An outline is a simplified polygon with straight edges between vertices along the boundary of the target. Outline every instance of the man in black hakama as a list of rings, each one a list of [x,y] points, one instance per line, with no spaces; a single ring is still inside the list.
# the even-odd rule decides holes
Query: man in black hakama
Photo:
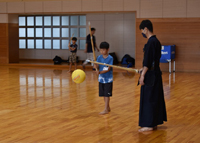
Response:
[[[141,86],[140,102],[139,119],[139,126],[142,126],[139,130],[139,132],[149,131],[153,130],[157,128],[157,125],[163,124],[163,121],[167,121],[167,117],[166,112],[164,97],[162,79],[162,73],[159,66],[161,54],[161,45],[159,41],[153,33],[153,27],[151,21],[147,20],[143,20],[140,25],[140,29],[142,33],[143,37],[148,38],[148,42],[145,45],[143,50],[144,50],[143,68],[139,70],[141,74],[140,76],[139,83]]]

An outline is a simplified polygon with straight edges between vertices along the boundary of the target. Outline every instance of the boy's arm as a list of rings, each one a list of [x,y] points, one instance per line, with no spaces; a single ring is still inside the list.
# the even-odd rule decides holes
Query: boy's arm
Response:
[[[139,81],[140,85],[144,85],[144,80],[146,72],[148,71],[148,67],[144,66],[142,71],[140,77]]]
[[[99,53],[99,48],[97,46],[95,42],[95,47]]]
[[[99,65],[98,64],[94,64],[94,68],[97,69],[99,68]]]
[[[111,69],[111,67],[108,67],[108,70],[104,70],[99,72],[99,74],[103,74],[109,72]]]
[[[77,49],[74,47],[70,47],[71,49],[71,51],[73,51]]]
[[[73,51],[77,49],[77,47],[71,47],[72,52]]]
[[[68,46],[69,50],[72,50],[72,48],[69,43]]]
[[[94,46],[97,50],[99,53],[99,48],[97,46],[96,42],[96,38],[97,37],[93,36],[93,40]]]
[[[86,43],[84,52],[87,53],[87,50],[88,44]]]
[[[99,74],[103,74],[109,72],[111,70],[111,66],[110,68],[109,66],[107,70],[100,71]],[[110,59],[110,60],[107,64],[113,65],[113,59]]]

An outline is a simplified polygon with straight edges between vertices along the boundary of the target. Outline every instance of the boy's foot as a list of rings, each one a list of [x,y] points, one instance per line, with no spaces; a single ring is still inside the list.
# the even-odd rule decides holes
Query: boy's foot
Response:
[[[105,110],[99,113],[101,115],[108,114],[110,112],[107,110]]]
[[[108,112],[111,112],[111,110],[112,109],[108,108]]]
[[[150,127],[143,127],[138,130],[140,132],[153,131],[154,128]]]

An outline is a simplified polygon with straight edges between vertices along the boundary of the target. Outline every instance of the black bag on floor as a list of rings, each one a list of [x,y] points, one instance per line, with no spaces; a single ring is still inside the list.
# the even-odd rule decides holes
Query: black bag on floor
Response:
[[[61,64],[63,60],[62,59],[62,58],[56,55],[54,59],[53,58],[54,64]]]
[[[135,59],[130,56],[131,55],[126,54],[126,56],[125,54],[121,61],[122,66],[123,65],[127,65],[131,64],[132,66],[130,66],[130,67],[134,66],[135,64]]]
[[[131,63],[134,67],[135,65],[135,59],[131,57],[130,57],[128,59],[127,57],[127,62],[128,64]]]
[[[115,65],[119,63],[116,55],[114,51],[113,53],[109,53],[109,56],[110,54],[113,58],[113,65]]]
[[[131,57],[129,56],[131,55],[125,54],[122,59],[121,62],[122,65],[128,65],[127,59]]]

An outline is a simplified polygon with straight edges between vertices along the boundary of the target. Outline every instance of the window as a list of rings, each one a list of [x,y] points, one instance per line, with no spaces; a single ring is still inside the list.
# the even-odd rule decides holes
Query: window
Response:
[[[80,49],[84,49],[85,47],[86,27],[86,16],[84,15],[73,15],[53,16],[46,15],[44,16],[19,16],[19,49],[68,49],[68,45],[69,41],[72,36],[77,37],[77,42],[79,50]]]

